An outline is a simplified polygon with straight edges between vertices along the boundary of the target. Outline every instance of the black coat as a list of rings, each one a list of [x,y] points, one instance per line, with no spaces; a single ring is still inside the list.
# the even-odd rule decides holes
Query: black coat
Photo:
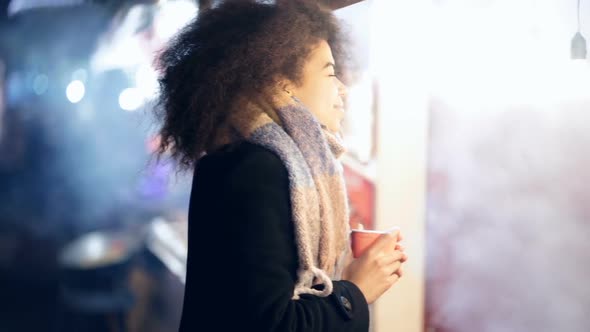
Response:
[[[261,147],[248,143],[240,144],[203,157],[196,168],[191,195],[189,216],[187,276],[180,332],[215,331],[310,331],[325,332],[368,331],[369,323],[368,304],[357,286],[347,281],[335,281],[333,294],[325,298],[309,295],[302,295],[300,300],[292,300],[298,262],[291,211],[287,170],[280,159],[273,153]]]

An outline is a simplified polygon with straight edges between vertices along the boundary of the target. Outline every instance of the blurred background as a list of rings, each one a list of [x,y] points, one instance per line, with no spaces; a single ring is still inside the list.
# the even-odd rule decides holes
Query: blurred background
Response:
[[[356,66],[355,80],[351,82],[343,133],[348,150],[343,159],[351,206],[351,226],[378,229],[401,226],[409,259],[404,277],[372,307],[372,331],[483,332],[560,331],[585,332],[590,324],[589,211],[590,123],[590,70],[586,37],[590,35],[590,1],[580,0],[355,0],[322,0],[344,23],[350,34]],[[182,305],[186,256],[186,221],[192,174],[177,173],[169,160],[156,161],[151,154],[159,143],[152,112],[158,89],[154,58],[180,28],[218,0],[14,0],[0,3],[0,331],[128,331],[162,332],[177,331]]]
[[[197,14],[198,3],[194,1],[41,1],[16,1],[3,1],[0,25],[0,77],[2,90],[0,108],[0,301],[0,331],[174,331],[177,327],[183,290],[175,249],[158,249],[156,242],[160,240],[182,247],[191,177],[175,173],[169,161],[156,162],[151,155],[157,145],[154,122],[149,112],[157,92],[157,80],[153,64],[154,56],[174,33]],[[168,259],[158,256],[166,251]]]

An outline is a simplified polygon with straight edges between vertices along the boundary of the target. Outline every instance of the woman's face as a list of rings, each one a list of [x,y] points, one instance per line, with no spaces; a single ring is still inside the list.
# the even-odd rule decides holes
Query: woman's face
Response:
[[[292,85],[287,88],[291,94],[300,100],[315,116],[319,122],[333,132],[339,132],[343,118],[344,120],[344,99],[346,95],[346,88],[342,82],[335,76],[335,62],[329,44],[325,41],[321,41],[313,50],[304,66],[303,70],[302,81],[300,85]]]

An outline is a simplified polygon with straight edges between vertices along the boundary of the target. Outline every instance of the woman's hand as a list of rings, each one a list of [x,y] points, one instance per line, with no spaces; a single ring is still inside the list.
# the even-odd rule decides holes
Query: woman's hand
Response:
[[[350,263],[345,269],[343,273],[343,279],[353,282],[361,290],[369,304],[373,303],[399,279],[403,273],[400,265],[407,260],[407,256],[403,251],[403,247],[397,243],[402,239],[398,231],[381,235],[367,250],[364,254]]]

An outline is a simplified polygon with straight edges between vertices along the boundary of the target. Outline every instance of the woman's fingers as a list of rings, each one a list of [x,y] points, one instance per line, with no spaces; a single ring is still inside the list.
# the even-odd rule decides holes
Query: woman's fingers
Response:
[[[399,277],[401,277],[403,273],[401,266],[407,260],[407,256],[404,252],[396,251],[392,254],[383,256],[378,259],[377,262],[379,266],[385,269],[386,274],[398,274]]]
[[[390,254],[384,254],[379,258],[378,259],[378,263],[383,266],[392,264],[397,261],[401,261],[404,257],[406,255],[402,252],[397,250]]]
[[[381,271],[380,273],[384,274],[385,275],[390,275],[395,273],[400,267],[402,263],[399,259],[397,260],[391,261],[392,257],[387,257],[386,259],[385,257],[377,261],[377,269]]]
[[[399,261],[395,261],[397,262],[392,263],[389,267],[387,274],[393,274],[397,272],[401,266],[402,263]]]
[[[402,263],[406,262],[408,259],[408,258],[407,254],[403,253],[401,260]]]
[[[393,242],[396,242],[396,239],[398,235],[398,231],[393,232],[380,235],[377,239],[371,246],[367,251],[372,252],[376,253],[381,251],[384,249]]]
[[[400,276],[394,273],[387,278],[387,282],[391,285],[398,281],[400,277],[398,277]]]

